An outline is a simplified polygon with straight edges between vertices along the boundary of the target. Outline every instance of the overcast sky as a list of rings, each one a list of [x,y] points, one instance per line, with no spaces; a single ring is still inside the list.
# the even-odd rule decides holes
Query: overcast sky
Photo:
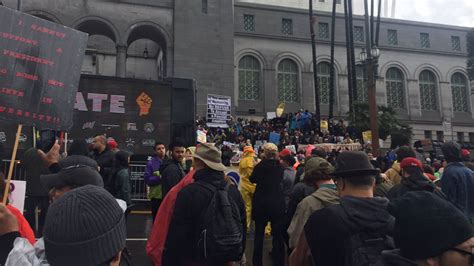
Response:
[[[397,0],[395,11],[395,18],[401,19],[412,20],[444,24],[470,27],[474,27],[474,0]],[[308,4],[308,0],[238,0],[236,1],[262,3],[296,7],[307,8]],[[362,14],[364,10],[363,7],[363,0],[353,0],[354,2],[356,14]],[[313,0],[317,8],[324,5],[330,8],[330,5],[326,4],[322,4],[317,0]],[[388,0],[388,14],[391,15],[391,6],[393,0]],[[382,0],[383,4],[386,0]]]

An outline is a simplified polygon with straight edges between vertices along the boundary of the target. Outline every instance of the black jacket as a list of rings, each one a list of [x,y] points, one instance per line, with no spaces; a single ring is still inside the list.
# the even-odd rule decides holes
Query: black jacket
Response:
[[[432,182],[423,176],[417,177],[419,176],[411,176],[407,178],[405,177],[402,178],[401,183],[397,185],[390,189],[387,195],[390,201],[391,200],[398,198],[411,191],[426,191],[434,193],[440,197],[446,200],[446,197],[436,185]]]
[[[102,177],[106,188],[110,188],[113,184],[111,184],[110,180],[112,176],[113,172],[114,161],[115,153],[109,149],[107,147],[102,153],[94,152],[93,157],[93,158],[97,163],[100,169],[99,173]]]
[[[163,256],[163,266],[174,265],[181,265],[185,262],[190,262],[195,260],[196,250],[199,229],[197,227],[202,215],[206,210],[207,206],[213,197],[212,191],[196,183],[202,182],[211,183],[213,186],[222,188],[228,184],[224,177],[224,173],[207,168],[195,172],[194,177],[195,183],[192,183],[185,187],[178,193],[171,220],[165,245],[165,250]],[[243,246],[245,251],[246,233],[246,223],[245,206],[239,190],[236,186],[232,185],[229,188],[228,194],[236,203],[239,209],[243,231]]]
[[[388,235],[392,234],[395,219],[387,212],[388,199],[376,197],[374,198],[359,198],[348,196],[340,198],[340,205],[335,205],[316,211],[311,215],[306,224],[304,230],[308,245],[313,256],[314,265],[319,265],[344,266],[346,257],[345,243],[350,237],[363,231],[370,232],[382,232]]]
[[[269,160],[264,160],[255,166],[254,170],[249,179],[252,183],[256,183],[256,189],[253,197],[252,206],[252,220],[260,220],[269,219],[267,220],[281,219],[284,217],[285,211],[284,198],[282,188],[282,184],[284,169],[282,165],[276,160],[271,159]]]
[[[175,185],[179,183],[184,176],[185,174],[184,170],[180,162],[170,159],[172,160],[168,160],[164,161],[160,167],[160,173],[162,177],[161,181],[162,183],[162,195],[163,199],[164,199],[166,195]]]
[[[48,196],[48,191],[43,185],[40,180],[40,175],[44,174],[48,174],[50,173],[48,169],[45,165],[41,158],[38,154],[37,148],[29,148],[25,153],[22,162],[22,166],[25,171],[26,175],[26,195],[31,196]]]

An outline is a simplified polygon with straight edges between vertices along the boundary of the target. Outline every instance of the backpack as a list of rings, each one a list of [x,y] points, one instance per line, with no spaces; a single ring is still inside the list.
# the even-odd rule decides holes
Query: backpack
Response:
[[[215,263],[223,263],[240,260],[243,253],[243,228],[242,221],[239,209],[236,203],[228,194],[230,183],[223,188],[218,189],[211,184],[204,182],[195,182],[199,185],[213,192],[213,196],[203,213],[198,224],[197,247],[197,256],[198,261],[203,261]]]
[[[369,266],[378,265],[382,260],[382,251],[395,249],[395,245],[392,237],[388,235],[388,228],[382,228],[378,231],[362,231],[356,232],[344,241],[345,257],[345,266]],[[345,212],[340,208],[336,208],[338,214],[343,217],[347,216]]]
[[[383,232],[365,232],[363,231],[351,236],[345,243],[346,256],[345,261],[345,266],[370,266],[375,265],[382,260],[382,251],[387,250],[391,250],[395,249],[394,242],[392,238]]]

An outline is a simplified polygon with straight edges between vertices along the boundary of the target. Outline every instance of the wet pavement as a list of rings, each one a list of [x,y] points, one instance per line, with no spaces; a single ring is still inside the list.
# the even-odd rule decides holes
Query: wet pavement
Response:
[[[151,214],[148,212],[147,205],[139,204],[130,214],[127,218],[127,247],[131,254],[134,265],[144,266],[153,265],[153,264],[146,254],[146,241],[152,226]],[[269,254],[271,247],[271,237],[266,237],[264,244],[264,253],[263,265],[271,265],[271,260]],[[248,234],[247,238],[246,255],[247,261],[247,265],[251,266],[251,261],[253,249],[253,236]]]

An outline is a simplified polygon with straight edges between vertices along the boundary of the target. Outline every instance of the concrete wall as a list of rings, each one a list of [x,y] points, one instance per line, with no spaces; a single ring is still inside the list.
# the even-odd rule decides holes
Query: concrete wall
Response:
[[[207,109],[207,94],[231,95],[234,91],[233,56],[234,47],[233,14],[233,0],[208,0],[208,5],[207,14],[202,11],[202,1],[175,0],[174,13],[174,47],[175,55],[174,59],[175,69],[174,73],[176,77],[191,78],[196,79],[198,90],[197,94],[198,112],[200,115],[204,115]]]

